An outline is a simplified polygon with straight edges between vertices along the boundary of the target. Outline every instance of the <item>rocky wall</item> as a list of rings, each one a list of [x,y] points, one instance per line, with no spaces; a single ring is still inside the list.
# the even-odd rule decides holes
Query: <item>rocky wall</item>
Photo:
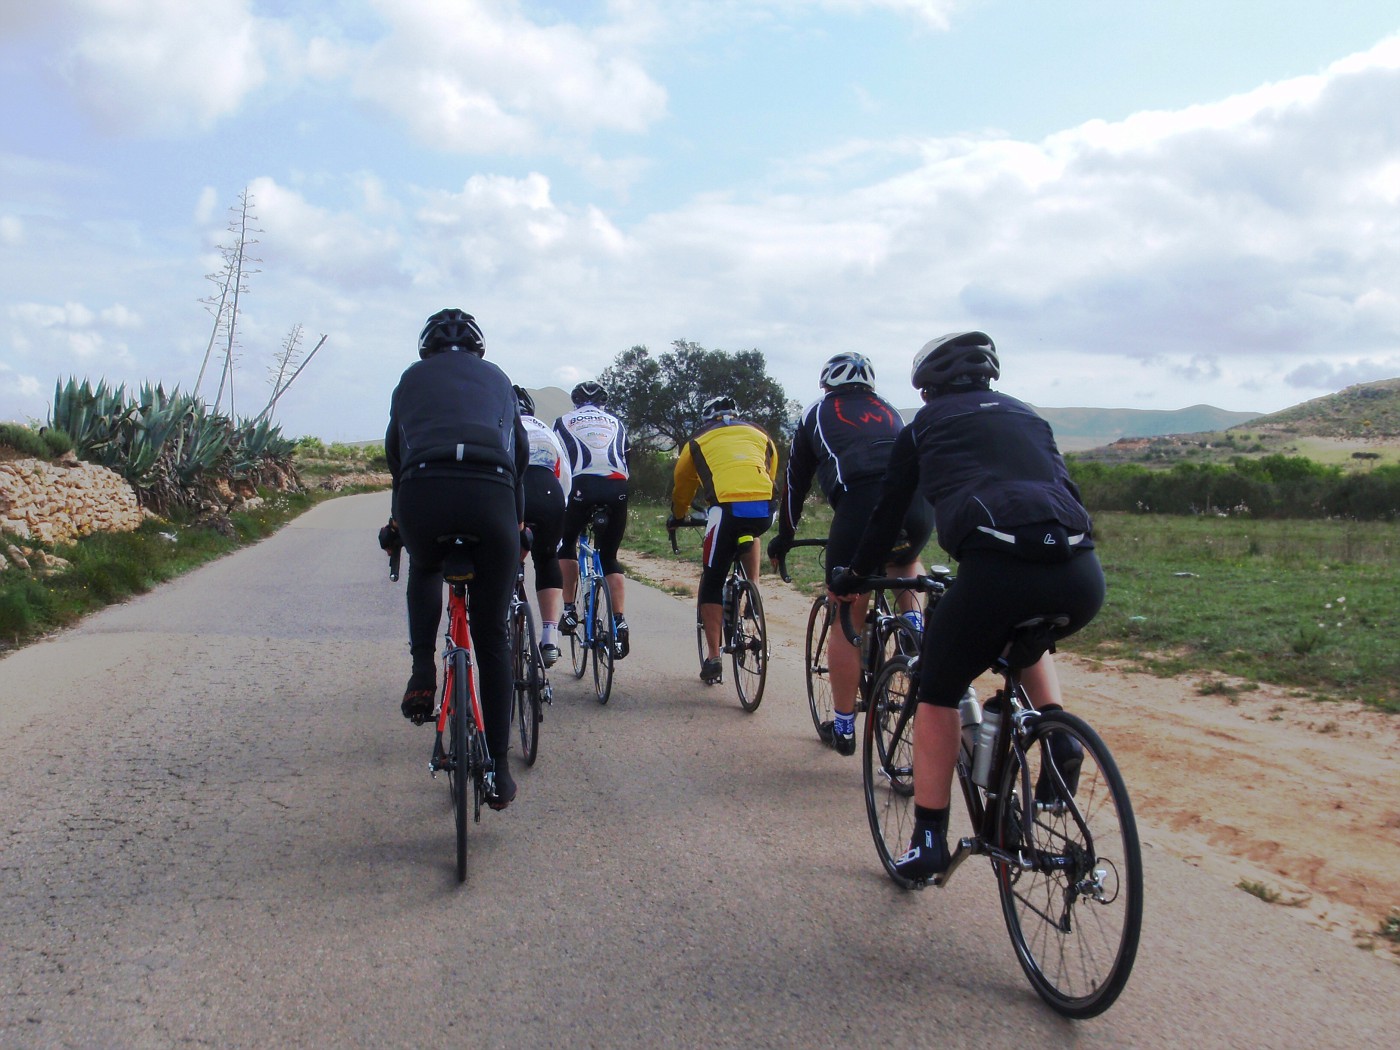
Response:
[[[50,463],[35,458],[0,462],[0,529],[26,539],[34,539],[49,543],[61,543],[99,531],[131,531],[141,524],[143,515],[134,490],[118,473],[99,465],[71,460],[64,463]]]

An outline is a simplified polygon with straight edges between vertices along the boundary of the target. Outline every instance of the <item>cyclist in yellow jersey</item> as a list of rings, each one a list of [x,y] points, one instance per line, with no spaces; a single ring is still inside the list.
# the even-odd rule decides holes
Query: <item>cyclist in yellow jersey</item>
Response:
[[[702,491],[709,509],[702,550],[702,573],[698,594],[708,653],[701,670],[701,680],[711,685],[721,678],[722,588],[741,536],[759,537],[769,528],[776,496],[777,448],[767,432],[738,416],[736,401],[730,397],[711,398],[702,409],[704,424],[681,448],[675,470],[670,527],[685,517],[696,495]],[[760,550],[755,542],[744,554],[744,566],[751,580],[759,578]]]

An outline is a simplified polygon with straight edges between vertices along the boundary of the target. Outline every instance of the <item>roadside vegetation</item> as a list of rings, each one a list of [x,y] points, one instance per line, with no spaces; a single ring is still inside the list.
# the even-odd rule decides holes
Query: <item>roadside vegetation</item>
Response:
[[[1163,676],[1206,675],[1199,694],[1233,697],[1265,683],[1291,688],[1320,701],[1355,700],[1387,712],[1400,712],[1400,654],[1393,642],[1400,630],[1400,607],[1395,600],[1400,552],[1400,523],[1327,520],[1256,520],[1102,512],[1095,515],[1099,552],[1108,582],[1107,602],[1095,621],[1064,645],[1067,652],[1110,662],[1123,669]],[[657,500],[638,500],[631,507],[625,548],[657,557],[673,558],[663,526],[670,507]],[[795,586],[808,595],[820,588],[822,576],[817,551],[791,551],[788,562]],[[824,536],[830,519],[829,509],[812,499],[804,515],[800,536]],[[681,560],[698,559],[699,529],[680,533]],[[925,565],[948,560],[932,541],[924,553]],[[763,587],[779,586],[775,576],[765,575]]]

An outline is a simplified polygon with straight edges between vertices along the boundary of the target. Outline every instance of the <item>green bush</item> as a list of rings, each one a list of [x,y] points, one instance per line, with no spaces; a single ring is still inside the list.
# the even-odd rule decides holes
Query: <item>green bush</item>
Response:
[[[51,458],[51,453],[41,434],[33,428],[15,423],[0,424],[0,446],[8,447],[25,456],[40,458]]]

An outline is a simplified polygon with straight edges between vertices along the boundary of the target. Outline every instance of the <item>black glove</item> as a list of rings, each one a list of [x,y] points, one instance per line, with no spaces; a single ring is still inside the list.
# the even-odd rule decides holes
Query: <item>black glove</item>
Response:
[[[837,567],[833,572],[829,588],[834,595],[841,596],[846,596],[860,593],[867,589],[863,584],[863,577],[853,572],[847,567]]]
[[[793,537],[785,537],[780,534],[774,536],[770,541],[767,547],[767,553],[770,560],[775,561],[781,561],[792,548]]]
[[[531,529],[527,526],[520,531],[520,548],[523,555],[531,551],[533,542],[533,534]]]
[[[679,527],[681,523],[681,519],[677,518],[674,514],[668,514],[666,521],[666,526],[667,531],[673,531]]]
[[[392,519],[378,531],[378,543],[382,550],[391,553],[402,548],[402,540],[396,523]]]

